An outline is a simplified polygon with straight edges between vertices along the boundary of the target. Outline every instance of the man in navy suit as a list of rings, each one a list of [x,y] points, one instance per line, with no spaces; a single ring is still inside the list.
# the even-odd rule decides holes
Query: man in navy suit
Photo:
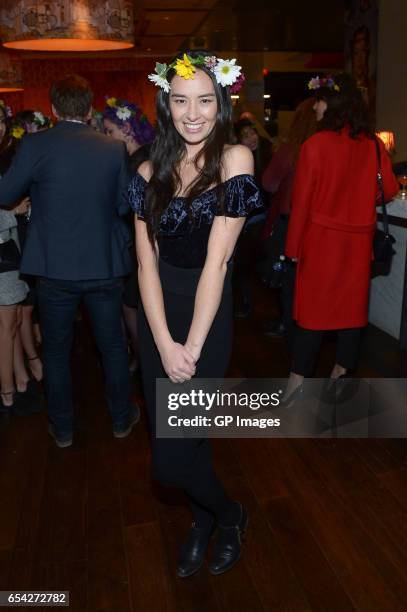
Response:
[[[79,304],[83,299],[90,314],[97,343],[102,355],[106,381],[106,394],[115,437],[126,437],[139,417],[138,407],[130,405],[130,382],[127,357],[121,324],[122,279],[131,271],[131,257],[126,226],[119,216],[127,211],[124,195],[128,181],[126,152],[123,144],[96,132],[86,124],[91,115],[93,94],[86,79],[69,74],[51,87],[52,110],[59,122],[53,129],[25,136],[9,170],[0,181],[0,202],[2,206],[10,206],[29,191],[32,205],[32,211],[22,258],[21,273],[38,276],[38,297],[43,338],[43,352],[50,432],[59,447],[72,445],[73,421],[70,356],[75,316]]]

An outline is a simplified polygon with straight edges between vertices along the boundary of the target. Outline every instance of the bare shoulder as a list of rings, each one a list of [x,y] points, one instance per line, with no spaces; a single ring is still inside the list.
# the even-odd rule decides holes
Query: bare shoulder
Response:
[[[147,160],[147,161],[142,162],[138,168],[138,173],[148,182],[150,179],[152,175],[152,165],[151,161]]]
[[[253,155],[249,148],[240,144],[235,145],[229,145],[225,147],[222,158],[225,180],[237,175],[244,174],[254,175],[254,160]]]

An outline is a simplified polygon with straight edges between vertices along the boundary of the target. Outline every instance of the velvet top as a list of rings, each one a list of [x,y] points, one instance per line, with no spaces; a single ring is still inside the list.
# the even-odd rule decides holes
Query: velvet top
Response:
[[[241,174],[230,178],[224,183],[225,191],[223,210],[219,206],[216,187],[207,190],[192,202],[191,211],[189,216],[186,206],[186,198],[181,196],[174,197],[162,215],[157,239],[161,257],[166,263],[183,268],[202,268],[205,262],[210,231],[215,216],[238,217],[246,217],[251,212],[262,205],[259,189],[251,175]],[[144,195],[148,182],[137,172],[129,186],[129,199],[131,207],[139,219],[145,220],[145,210]]]

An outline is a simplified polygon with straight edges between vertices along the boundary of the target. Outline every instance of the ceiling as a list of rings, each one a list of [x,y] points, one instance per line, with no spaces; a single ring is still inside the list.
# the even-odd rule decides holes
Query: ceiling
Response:
[[[217,50],[261,51],[294,51],[334,52],[343,50],[344,25],[343,27],[345,5],[344,0],[312,0],[312,3],[304,0],[135,0],[136,32],[136,50],[144,54],[170,55],[187,48],[205,48]]]
[[[345,3],[349,0],[296,0],[128,0],[134,2],[135,22],[135,48],[129,51],[115,52],[119,56],[132,56],[171,57],[181,50],[196,48],[228,52],[234,51],[245,52],[312,52],[317,55],[330,54],[343,51]],[[24,57],[49,57],[51,53],[25,52]],[[98,58],[105,53],[87,54]]]

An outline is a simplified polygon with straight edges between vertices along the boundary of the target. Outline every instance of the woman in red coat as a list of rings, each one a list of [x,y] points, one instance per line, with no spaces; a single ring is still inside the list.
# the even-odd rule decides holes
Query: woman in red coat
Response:
[[[355,367],[362,328],[367,325],[372,243],[376,222],[377,179],[378,163],[374,133],[369,126],[367,109],[361,94],[352,78],[344,73],[334,78],[312,79],[308,87],[316,90],[315,110],[319,124],[319,131],[303,144],[297,166],[292,199],[292,209],[286,244],[286,256],[298,260],[294,309],[293,316],[297,323],[294,344],[292,369],[285,399],[293,392],[299,394],[303,378],[312,374],[324,330],[338,330],[337,361],[331,374],[331,378],[337,378]],[[381,141],[379,141],[385,199],[389,200],[397,193],[398,185],[392,171],[390,160]]]

